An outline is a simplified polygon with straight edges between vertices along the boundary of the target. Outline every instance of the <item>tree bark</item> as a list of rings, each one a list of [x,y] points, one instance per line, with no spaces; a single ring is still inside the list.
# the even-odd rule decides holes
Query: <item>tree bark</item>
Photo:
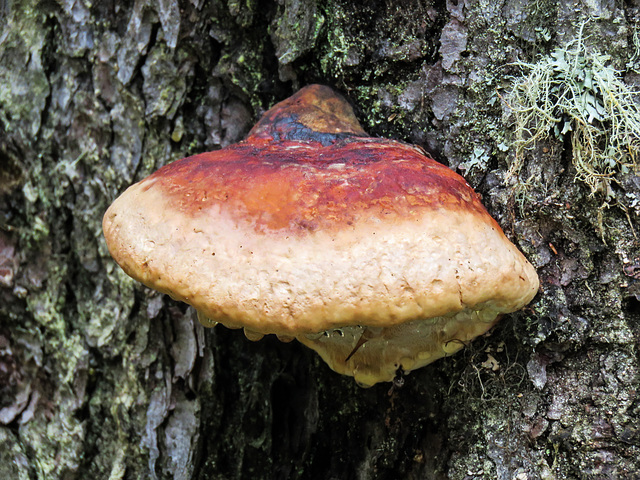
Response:
[[[571,133],[550,133],[522,154],[522,168],[508,176],[516,152],[509,94],[527,72],[517,61],[535,63],[581,38],[588,52],[606,52],[619,80],[636,89],[640,86],[640,3],[601,0],[561,2],[551,0],[351,2],[347,0],[194,0],[72,1],[0,0],[0,479],[201,479],[210,478],[469,479],[636,478],[640,469],[640,410],[637,342],[640,338],[640,178],[633,164],[615,167],[607,190],[592,191],[577,171]],[[252,344],[238,331],[201,328],[192,310],[132,281],[110,259],[100,230],[103,212],[120,191],[170,161],[239,141],[267,108],[311,82],[332,85],[352,101],[363,127],[372,135],[391,137],[421,145],[440,161],[463,174],[510,237],[537,267],[543,286],[529,308],[503,318],[496,328],[457,354],[414,372],[397,382],[364,389],[330,370],[315,354],[295,342],[284,344],[271,337]],[[610,130],[613,119],[605,116],[597,125]]]

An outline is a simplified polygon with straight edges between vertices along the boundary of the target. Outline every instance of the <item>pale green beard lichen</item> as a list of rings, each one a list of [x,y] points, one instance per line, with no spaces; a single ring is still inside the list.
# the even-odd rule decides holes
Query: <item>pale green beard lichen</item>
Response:
[[[580,33],[577,39],[562,47],[558,47],[549,55],[534,63],[517,63],[528,74],[514,80],[511,91],[505,97],[508,120],[513,124],[515,156],[510,166],[509,175],[519,174],[524,161],[524,156],[540,142],[550,137],[563,141],[566,135],[570,136],[572,161],[578,178],[589,186],[591,193],[601,192],[606,197],[610,197],[610,184],[617,172],[625,173],[631,168],[637,168],[637,156],[640,149],[640,108],[637,102],[637,92],[632,91],[622,80],[619,73],[610,64],[610,57],[586,46]]]

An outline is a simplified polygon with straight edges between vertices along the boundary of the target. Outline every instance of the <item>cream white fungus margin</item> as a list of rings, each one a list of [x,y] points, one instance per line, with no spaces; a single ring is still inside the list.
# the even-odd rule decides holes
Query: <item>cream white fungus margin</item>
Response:
[[[104,220],[105,235],[120,244],[110,252],[126,272],[143,283],[194,306],[203,315],[232,328],[244,327],[250,332],[294,336],[320,354],[335,371],[352,375],[363,385],[392,379],[398,366],[410,371],[457,350],[468,340],[487,330],[499,314],[518,310],[532,299],[539,287],[536,272],[514,245],[484,216],[472,211],[425,210],[423,215],[401,220],[364,219],[339,231],[315,231],[299,236],[278,232],[258,233],[249,222],[234,220],[217,206],[204,208],[194,215],[179,214],[159,189],[152,188],[153,178],[131,186],[110,208]],[[364,329],[366,324],[371,338],[345,363]]]

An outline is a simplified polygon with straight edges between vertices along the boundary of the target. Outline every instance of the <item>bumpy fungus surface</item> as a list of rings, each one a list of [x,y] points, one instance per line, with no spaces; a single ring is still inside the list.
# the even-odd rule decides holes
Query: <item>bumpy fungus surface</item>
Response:
[[[466,342],[488,330],[502,313],[515,311],[530,301],[538,290],[538,278],[532,266],[506,237],[462,177],[427,157],[421,149],[392,140],[368,137],[359,125],[348,102],[327,87],[311,85],[270,109],[242,142],[214,152],[205,153],[174,162],[126,190],[105,213],[103,227],[110,253],[127,273],[144,284],[196,307],[204,324],[213,325],[218,322],[232,328],[243,328],[250,340],[274,333],[282,339],[295,338],[318,352],[333,370],[353,377],[363,385],[392,380],[399,367],[408,372],[461,349]]]

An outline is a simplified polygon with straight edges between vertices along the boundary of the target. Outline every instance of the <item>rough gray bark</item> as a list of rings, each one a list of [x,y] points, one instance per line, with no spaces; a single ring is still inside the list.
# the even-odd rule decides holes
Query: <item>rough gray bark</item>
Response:
[[[570,143],[551,136],[527,154],[518,176],[505,178],[514,153],[512,125],[503,120],[509,108],[503,100],[520,71],[513,61],[534,62],[575,38],[583,25],[586,44],[612,56],[611,62],[629,84],[639,86],[638,41],[639,2],[501,0],[366,2],[365,7],[345,0],[207,1],[136,0],[128,2],[0,0],[0,478],[24,479],[385,478],[471,479],[636,478],[640,469],[638,342],[640,335],[640,180],[633,169],[617,173],[608,197],[576,180]],[[237,331],[202,329],[188,308],[132,282],[110,260],[101,235],[101,214],[122,189],[169,161],[238,141],[265,109],[312,81],[333,85],[354,102],[359,118],[369,133],[421,144],[439,160],[462,172],[506,231],[539,269],[542,291],[527,310],[504,318],[491,334],[479,339],[459,354],[407,375],[403,385],[379,385],[367,390],[330,371],[314,354],[296,343],[284,344],[270,338],[251,344]],[[514,194],[527,181],[526,195]]]

